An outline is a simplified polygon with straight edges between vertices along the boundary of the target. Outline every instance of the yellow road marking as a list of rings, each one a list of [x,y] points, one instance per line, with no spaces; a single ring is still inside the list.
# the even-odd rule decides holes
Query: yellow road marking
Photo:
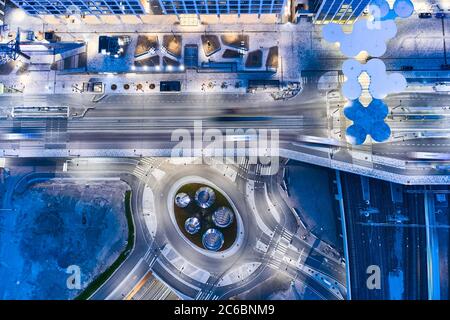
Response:
[[[136,294],[144,285],[150,277],[152,274],[151,270],[144,275],[144,276],[136,285],[131,291],[124,299],[125,300],[131,300]]]

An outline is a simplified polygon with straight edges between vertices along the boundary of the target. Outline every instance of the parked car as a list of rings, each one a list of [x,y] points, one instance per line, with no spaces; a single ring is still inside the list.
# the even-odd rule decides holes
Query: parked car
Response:
[[[424,19],[431,18],[432,16],[433,15],[429,12],[423,12],[418,14],[419,18]]]
[[[450,92],[450,82],[437,82],[433,87],[434,91],[437,92]]]
[[[409,65],[404,65],[406,66],[401,66],[401,70],[404,71],[411,71],[415,68],[414,67]]]
[[[445,18],[446,16],[447,15],[443,12],[439,12],[435,14],[435,18]]]

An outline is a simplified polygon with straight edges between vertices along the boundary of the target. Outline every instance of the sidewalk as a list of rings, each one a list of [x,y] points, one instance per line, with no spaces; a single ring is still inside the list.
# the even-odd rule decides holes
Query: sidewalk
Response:
[[[192,70],[187,70],[186,72],[178,73],[143,73],[113,74],[71,74],[59,75],[52,71],[48,73],[48,76],[44,76],[40,73],[30,73],[29,75],[16,77],[6,76],[0,76],[0,82],[7,88],[14,88],[18,90],[14,93],[5,93],[2,95],[19,95],[23,94],[27,95],[58,94],[80,94],[83,88],[83,84],[93,80],[96,82],[102,82],[104,87],[104,94],[156,94],[160,93],[160,81],[181,81],[181,93],[245,93],[247,79],[238,77],[236,73],[198,73]],[[240,83],[239,87],[234,86],[237,82]],[[115,84],[117,89],[113,89]]]
[[[184,59],[184,49],[177,61],[180,65],[170,68],[159,65],[157,67],[135,66],[134,62],[140,60],[135,58],[135,48],[138,35],[133,34],[131,42],[124,56],[119,58],[113,58],[98,53],[98,34],[88,34],[84,36],[88,45],[86,49],[87,57],[87,68],[69,69],[65,71],[59,71],[49,70],[50,66],[40,71],[30,71],[17,75],[17,69],[7,75],[0,75],[0,83],[14,92],[5,94],[60,94],[81,93],[84,84],[92,79],[105,85],[103,93],[132,94],[147,94],[159,92],[159,81],[181,81],[181,92],[200,92],[245,93],[248,79],[274,79],[286,82],[290,81],[295,82],[299,81],[300,75],[299,61],[291,37],[291,33],[282,33],[276,38],[268,37],[266,33],[259,32],[249,35],[249,49],[243,58],[235,59],[222,59],[223,52],[231,47],[224,45],[214,55],[207,57],[202,46],[201,33],[182,34],[182,45],[197,45],[199,65],[210,62],[225,63],[235,63],[236,72],[228,72],[217,69],[207,69],[199,68],[199,72],[193,69],[185,70]],[[246,68],[245,64],[250,51],[262,51],[261,66],[256,68]],[[274,73],[267,71],[266,64],[270,50],[278,46],[279,53],[276,57],[278,66]],[[165,34],[151,33],[159,38],[160,45]],[[156,53],[164,58],[169,55],[160,50]],[[75,74],[72,70],[80,72]]]
[[[16,31],[20,28],[23,42],[28,31],[34,31],[36,36],[42,38],[43,32],[52,31],[59,37],[62,42],[72,42],[81,41],[86,43],[87,65],[87,72],[121,72],[146,71],[153,68],[133,65],[141,58],[135,58],[135,51],[138,35],[157,35],[161,48],[163,36],[172,35],[182,36],[183,47],[187,44],[198,45],[199,64],[210,62],[227,62],[236,63],[237,70],[262,71],[266,70],[266,62],[270,48],[275,47],[279,49],[276,78],[284,78],[288,81],[297,81],[299,77],[300,53],[298,47],[308,48],[310,37],[317,26],[304,22],[297,24],[276,24],[270,15],[264,15],[259,19],[254,15],[243,15],[239,18],[232,15],[224,15],[219,19],[214,16],[201,16],[203,23],[196,26],[181,26],[175,16],[158,16],[124,17],[104,16],[100,20],[93,16],[88,16],[84,19],[72,23],[64,17],[59,18],[51,16],[46,16],[42,18],[16,14],[20,9],[8,10],[5,20],[9,25],[10,32],[2,39],[6,41],[14,38]],[[215,35],[219,37],[229,33],[248,35],[250,40],[248,50],[242,58],[222,58],[225,49],[234,49],[223,44],[219,52],[207,57],[202,48],[201,35]],[[98,53],[98,39],[99,35],[128,35],[131,40],[125,55],[115,60]],[[259,50],[263,51],[262,66],[255,68],[246,68],[245,63],[249,53]],[[162,58],[172,57],[158,49],[156,53]],[[175,60],[183,66],[184,52],[182,47],[182,55]],[[304,36],[304,41],[296,42]]]

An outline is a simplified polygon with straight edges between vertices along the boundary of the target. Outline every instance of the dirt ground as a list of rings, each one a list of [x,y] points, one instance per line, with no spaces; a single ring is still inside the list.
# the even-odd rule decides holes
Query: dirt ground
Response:
[[[70,299],[76,297],[82,290],[68,288],[66,282],[70,275],[66,272],[68,267],[74,265],[79,266],[81,273],[81,283],[83,289],[94,278],[102,272],[115,260],[126,245],[127,229],[124,207],[124,195],[129,186],[119,181],[73,181],[63,180],[50,180],[33,184],[23,193],[13,195],[13,209],[0,211],[0,299]]]
[[[339,214],[337,203],[333,196],[332,182],[334,178],[334,171],[316,166],[294,161],[290,161],[288,168],[288,187],[290,192],[290,196],[297,209],[302,213],[301,218],[315,235],[322,240],[330,244],[339,250],[342,248],[342,241],[339,235],[341,226],[337,218]]]

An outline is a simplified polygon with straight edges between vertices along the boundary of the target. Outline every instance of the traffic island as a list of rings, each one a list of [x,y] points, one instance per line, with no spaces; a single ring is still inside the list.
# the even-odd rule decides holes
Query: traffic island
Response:
[[[218,259],[226,259],[237,253],[243,246],[245,235],[242,217],[240,215],[234,202],[241,199],[233,198],[210,180],[197,176],[186,176],[175,182],[170,188],[167,193],[167,208],[173,228],[184,241],[171,243],[177,247],[179,251],[188,252],[192,249],[196,251],[193,255],[199,253],[209,258]]]
[[[237,236],[237,223],[235,217],[235,213],[230,203],[220,191],[208,185],[199,183],[190,183],[182,186],[178,189],[174,198],[174,212],[176,223],[179,229],[188,240],[198,247],[207,250],[220,252],[229,249],[235,241]]]

